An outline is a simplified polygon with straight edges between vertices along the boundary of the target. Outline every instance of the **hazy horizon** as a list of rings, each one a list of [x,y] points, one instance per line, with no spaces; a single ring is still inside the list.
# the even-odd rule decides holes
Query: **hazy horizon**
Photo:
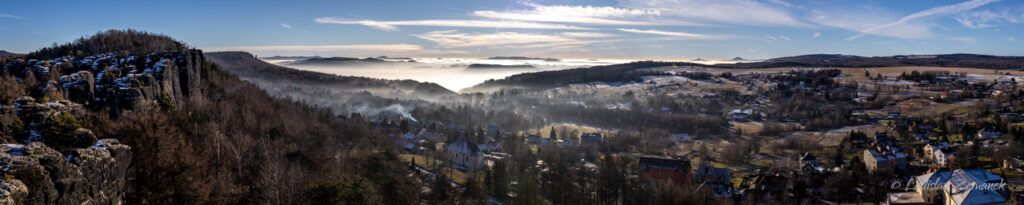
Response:
[[[964,53],[992,55],[1020,55],[1018,38],[1024,22],[1024,4],[1018,1],[974,0],[969,1],[829,2],[795,0],[727,1],[686,0],[681,1],[621,0],[584,1],[560,0],[556,1],[456,1],[434,2],[409,1],[375,2],[318,1],[299,4],[284,2],[249,2],[243,10],[233,3],[197,1],[173,2],[23,2],[20,6],[0,9],[0,50],[25,53],[107,29],[138,29],[172,36],[194,47],[210,51],[242,50],[262,56],[285,55],[441,57],[529,56],[534,57],[624,59],[730,59],[734,57],[761,59],[819,53],[870,56]],[[119,12],[92,12],[98,9],[113,9]]]

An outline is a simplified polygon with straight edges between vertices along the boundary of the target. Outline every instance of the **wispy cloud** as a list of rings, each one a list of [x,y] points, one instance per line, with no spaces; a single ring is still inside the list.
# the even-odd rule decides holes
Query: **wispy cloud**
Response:
[[[1011,42],[1015,42],[1016,39],[1013,37],[1008,37],[1007,40]]]
[[[654,10],[659,11],[663,16],[681,18],[684,20],[698,20],[697,22],[707,21],[730,24],[753,26],[776,26],[799,27],[812,27],[812,25],[803,22],[799,20],[791,13],[787,10],[774,5],[748,0],[675,0],[671,1],[661,0],[623,0],[619,3],[628,8]],[[774,4],[779,4],[786,7],[787,2],[779,1],[774,1]]]
[[[821,36],[823,34],[820,32],[815,32],[812,36],[812,38],[817,38]]]
[[[705,40],[714,39],[723,39],[728,37],[726,36],[718,36],[702,34],[691,33],[683,32],[667,31],[657,30],[644,30],[628,28],[618,28],[617,30],[625,32],[633,33],[646,34],[657,35],[678,37],[682,37],[688,39],[701,39]]]
[[[867,29],[877,26],[893,22],[899,16],[884,9],[865,7],[861,8],[851,8],[835,10],[819,10],[813,11],[809,20],[820,25],[852,31],[860,33],[867,32],[873,35],[891,37],[906,39],[917,39],[930,37],[934,35],[930,27],[931,25],[920,22],[910,22],[895,26],[873,31]],[[857,35],[846,40],[852,40],[863,36]]]
[[[604,33],[588,32],[561,32],[563,33],[559,33],[563,36],[573,37],[586,38],[602,38],[615,37],[619,35],[617,35]]]
[[[19,19],[26,19],[23,17],[11,14],[4,13],[0,13],[0,18],[4,18]]]
[[[797,5],[781,0],[766,0],[766,2],[774,4],[779,5],[786,7],[795,8],[803,8],[803,6]]]
[[[779,35],[779,38],[787,41],[792,41],[792,39],[788,37],[783,35]]]
[[[256,50],[263,51],[286,50],[324,51],[345,50],[394,50],[399,51],[420,50],[424,49],[420,45],[406,44],[355,44],[351,45],[327,45],[305,46],[298,45],[296,46],[250,46],[228,47],[223,47],[203,48],[210,50],[223,51],[240,50],[247,51]]]
[[[341,55],[356,56],[379,55],[387,54],[394,55],[419,55],[442,54],[454,54],[465,53],[464,51],[452,50],[432,50],[424,49],[421,45],[407,44],[351,44],[349,45],[314,45],[316,46],[300,45],[272,46],[247,46],[225,47],[211,47],[202,49],[208,51],[244,51],[262,54],[287,55],[311,55],[315,54],[326,55]]]
[[[862,37],[867,34],[884,35],[887,29],[907,24],[909,22],[919,19],[940,16],[946,16],[964,12],[983,6],[990,3],[998,1],[999,0],[972,0],[967,2],[931,8],[910,14],[911,15],[903,16],[894,22],[870,27],[857,31],[863,33],[849,38],[846,40],[853,40]]]
[[[970,28],[984,28],[997,27],[1001,23],[1010,23],[1017,24],[1024,23],[1024,14],[1020,14],[1019,12],[1010,12],[1004,9],[999,13],[989,10],[978,11],[976,12],[963,13],[956,17],[955,19],[964,26]]]
[[[381,30],[392,31],[398,30],[398,26],[424,26],[447,27],[462,27],[485,28],[507,28],[530,29],[551,29],[574,30],[587,30],[591,29],[572,25],[553,24],[515,21],[499,21],[477,20],[418,20],[396,21],[355,20],[348,20],[331,17],[315,18],[315,21],[319,23],[336,24],[345,24],[362,25]]]
[[[665,24],[659,22],[651,21],[650,17],[661,16],[660,11],[649,9],[633,9],[604,6],[599,7],[591,6],[549,5],[541,5],[533,3],[522,3],[532,8],[529,10],[517,10],[501,11],[485,10],[472,12],[471,15],[481,17],[499,19],[538,22],[551,22],[612,25],[654,25]],[[683,24],[686,22],[673,22],[673,24]]]
[[[775,41],[779,39],[775,37],[770,35],[765,35],[765,38],[769,39],[771,41]]]
[[[456,30],[446,30],[444,31],[434,31],[422,34],[414,35],[415,37],[437,43],[439,47],[453,48],[485,46],[512,45],[525,46],[532,45],[531,48],[547,47],[556,45],[560,46],[571,45],[581,45],[591,43],[594,41],[583,41],[567,36],[530,33],[507,32],[487,33],[461,33]]]
[[[286,29],[291,29],[292,27],[292,26],[288,24],[282,24],[284,23],[280,24],[280,26]]]
[[[970,37],[948,37],[947,39],[949,40],[962,42],[967,43],[973,43],[977,41],[977,39]]]

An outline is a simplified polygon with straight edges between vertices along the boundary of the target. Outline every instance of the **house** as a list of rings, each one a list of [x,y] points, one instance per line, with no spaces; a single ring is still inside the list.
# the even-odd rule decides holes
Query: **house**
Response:
[[[808,152],[803,153],[798,159],[798,165],[800,165],[800,171],[804,173],[809,173],[818,172],[819,164],[817,157],[813,155]]]
[[[949,179],[942,188],[943,194],[946,201],[945,204],[950,205],[985,204],[1003,204],[1007,203],[1007,198],[1000,193],[1006,191],[1004,181],[1001,177],[983,169],[963,170],[954,170]]]
[[[900,192],[896,193],[889,193],[886,202],[887,205],[921,205],[930,204],[925,201],[919,193],[915,192]]]
[[[685,184],[690,177],[690,162],[685,160],[645,157],[639,159],[640,176],[642,180],[657,180],[655,181],[670,180],[677,184]]]
[[[898,148],[885,146],[880,146],[873,149],[865,149],[863,152],[863,160],[868,171],[873,173],[874,172],[881,169],[887,169],[891,168],[902,171],[905,171],[907,164],[907,155],[899,150]]]
[[[490,141],[490,142],[483,144],[478,144],[479,149],[484,152],[488,152],[488,153],[497,151],[501,147],[501,143],[496,141]]]
[[[731,171],[725,168],[720,168],[705,166],[697,169],[694,173],[692,178],[694,183],[731,183]]]
[[[555,145],[558,145],[558,148],[568,148],[575,147],[575,145],[573,141],[567,140],[557,139],[559,140],[555,140]]]
[[[942,188],[949,179],[953,172],[950,170],[943,170],[941,171],[929,170],[929,172],[921,175],[912,177],[913,182],[910,184],[913,185],[914,192],[918,194],[925,203],[931,204],[942,203],[945,199],[942,195]]]
[[[934,142],[924,145],[923,151],[924,159],[931,160],[929,161],[934,161],[935,157],[934,156],[934,151],[942,149],[948,148],[951,146],[946,142]]]
[[[811,164],[816,166],[818,164],[818,160],[816,156],[813,155],[808,152],[806,152],[800,156],[798,160],[799,164]]]
[[[745,108],[747,109],[735,109],[729,112],[729,115],[732,120],[746,120],[752,113],[753,115],[753,109]]]
[[[948,166],[953,159],[956,152],[955,148],[950,147],[940,149],[933,151],[933,161],[936,165],[941,166]]]
[[[1015,170],[1019,172],[1024,172],[1024,160],[1022,160],[1018,158],[1012,158],[1008,159],[1003,160],[1003,168],[1006,169],[1011,170]]]
[[[449,162],[458,169],[463,170],[466,172],[473,172],[481,168],[485,165],[483,153],[476,144],[468,141],[463,138],[460,138],[447,146]]]
[[[788,177],[777,171],[770,171],[766,172],[760,172],[752,177],[745,177],[743,182],[741,182],[743,188],[741,196],[747,199],[744,200],[763,201],[770,200],[774,196],[781,196],[787,193],[787,189]]]
[[[986,129],[979,130],[977,135],[979,139],[987,140],[991,139],[995,139],[999,138],[1002,134],[1001,132],[993,128],[984,128]]]
[[[431,132],[424,128],[419,129],[415,134],[415,138],[426,140],[433,142],[439,142],[444,141],[443,136],[440,134],[435,133]]]
[[[942,171],[930,170],[925,174],[917,176],[911,178],[912,191],[908,192],[890,193],[887,202],[889,204],[954,204],[958,205],[975,204],[1002,204],[1006,202],[1006,198],[1000,194],[1006,189],[1000,184],[1004,181],[1001,177],[985,170],[967,170],[960,169],[956,170],[946,170]]]
[[[707,188],[712,189],[715,196],[727,198],[731,197],[734,191],[731,181],[731,172],[725,168],[705,167],[707,166],[698,168],[693,174],[693,182],[700,185],[697,187],[700,189]]]
[[[932,204],[940,203],[944,202],[944,197],[941,190],[943,186],[949,179],[953,172],[949,170],[938,171],[930,170],[928,173],[913,177],[914,192],[918,194],[925,203]]]
[[[933,169],[924,174],[917,176],[911,178],[908,185],[912,186],[912,190],[908,192],[891,193],[888,195],[887,204],[936,204],[945,203],[945,200],[942,189],[950,178],[953,172],[950,170],[937,171]]]
[[[599,133],[583,133],[580,137],[581,144],[601,143],[604,141],[604,137]]]

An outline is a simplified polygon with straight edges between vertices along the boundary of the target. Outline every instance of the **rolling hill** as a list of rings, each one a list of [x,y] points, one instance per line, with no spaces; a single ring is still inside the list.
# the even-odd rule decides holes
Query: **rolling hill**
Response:
[[[300,85],[319,86],[326,86],[337,89],[341,89],[351,92],[367,91],[376,95],[405,98],[432,98],[447,95],[455,94],[455,92],[448,90],[437,84],[421,82],[410,80],[390,80],[348,76],[344,76],[294,69],[271,64],[258,59],[251,54],[244,52],[215,52],[206,54],[207,58],[216,63],[223,69],[245,80],[260,83],[269,83],[260,86],[276,86],[281,85],[296,86]]]
[[[505,87],[535,89],[546,89],[571,84],[598,82],[630,82],[639,80],[645,69],[669,66],[690,66],[716,68],[735,68],[739,69],[793,67],[850,68],[883,67],[916,66],[929,67],[948,67],[1019,70],[1024,69],[1024,57],[1014,56],[999,56],[968,54],[920,55],[902,55],[878,57],[869,57],[835,54],[812,54],[806,55],[776,58],[758,62],[707,65],[685,62],[668,62],[646,61],[604,66],[518,74],[501,79],[490,80],[463,90],[465,92],[489,92]]]

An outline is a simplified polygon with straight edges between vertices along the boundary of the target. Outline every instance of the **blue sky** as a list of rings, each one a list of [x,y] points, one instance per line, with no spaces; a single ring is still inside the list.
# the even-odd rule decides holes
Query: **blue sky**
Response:
[[[165,34],[204,50],[242,50],[264,55],[375,56],[379,55],[425,57],[481,57],[501,55],[576,58],[676,59],[706,58],[766,58],[817,53],[835,53],[872,56],[907,54],[970,53],[1002,55],[1024,55],[1024,1],[1008,0],[850,1],[820,0],[596,0],[585,1],[565,0],[500,1],[493,0],[427,1],[215,1],[39,1],[6,1],[0,9],[0,50],[24,53],[55,43],[62,43],[103,30],[129,28]]]

